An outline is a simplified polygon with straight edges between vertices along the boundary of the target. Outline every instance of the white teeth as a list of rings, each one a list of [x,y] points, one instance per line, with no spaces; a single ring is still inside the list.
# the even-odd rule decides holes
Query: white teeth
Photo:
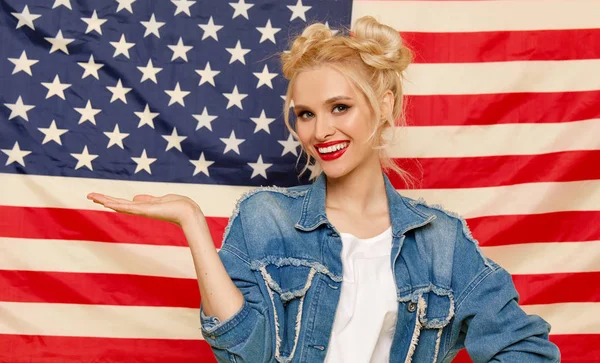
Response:
[[[318,148],[319,153],[325,154],[327,153],[331,153],[345,148],[350,144],[348,143],[341,143],[339,144],[338,144],[324,148]]]

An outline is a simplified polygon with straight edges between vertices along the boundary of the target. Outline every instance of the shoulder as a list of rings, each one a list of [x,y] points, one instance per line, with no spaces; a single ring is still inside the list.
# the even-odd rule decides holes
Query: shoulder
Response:
[[[469,255],[478,260],[488,267],[492,267],[492,262],[485,257],[480,247],[479,241],[474,237],[464,217],[454,211],[446,209],[441,205],[433,204],[429,204],[423,199],[412,199],[403,196],[406,202],[424,215],[435,216],[432,222],[423,231],[423,233],[437,236],[433,241],[442,242],[445,246],[449,245],[461,254]],[[441,243],[436,243],[438,248],[442,248]]]
[[[302,199],[306,194],[310,186],[308,185],[300,185],[302,186],[286,187],[288,188],[275,186],[263,187],[259,187],[245,193],[237,200],[234,212],[234,216],[238,214],[242,210],[258,208],[271,208],[279,205],[292,203]]]

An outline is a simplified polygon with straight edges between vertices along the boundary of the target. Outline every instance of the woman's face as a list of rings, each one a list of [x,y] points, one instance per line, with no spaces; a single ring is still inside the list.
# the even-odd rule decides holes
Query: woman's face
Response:
[[[338,178],[346,175],[356,169],[370,163],[379,163],[378,151],[373,149],[371,144],[366,142],[372,131],[372,122],[373,114],[366,98],[361,92],[357,92],[343,75],[333,68],[325,67],[320,67],[315,69],[304,71],[298,74],[292,90],[292,99],[294,103],[294,111],[297,117],[296,124],[296,131],[300,141],[307,152],[317,160],[328,178]]]

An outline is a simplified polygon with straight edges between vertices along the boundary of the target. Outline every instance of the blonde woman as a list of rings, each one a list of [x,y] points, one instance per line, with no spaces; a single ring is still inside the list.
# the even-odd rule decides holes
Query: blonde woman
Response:
[[[289,83],[284,111],[286,124],[321,172],[313,184],[288,188],[260,188],[240,198],[226,230],[221,251],[217,254],[200,206],[188,198],[176,195],[158,197],[138,195],[132,201],[91,193],[89,198],[119,212],[132,213],[173,222],[181,226],[191,247],[202,298],[201,317],[203,335],[220,362],[449,362],[465,346],[474,362],[558,362],[560,353],[548,339],[550,326],[538,316],[527,316],[519,306],[510,274],[482,254],[462,218],[445,211],[399,195],[383,171],[405,174],[384,154],[395,120],[402,119],[402,73],[412,60],[397,31],[367,16],[358,20],[351,36],[334,34],[323,24],[312,24],[295,40],[290,52],[282,55],[283,72]],[[287,115],[292,99],[294,116]]]

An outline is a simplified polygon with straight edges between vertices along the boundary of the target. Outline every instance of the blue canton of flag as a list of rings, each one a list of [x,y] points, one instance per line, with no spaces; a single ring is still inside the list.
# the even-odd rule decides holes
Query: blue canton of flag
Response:
[[[351,1],[273,0],[269,1],[111,0],[2,0],[0,11],[1,42],[0,55],[0,172],[57,176],[236,185],[298,185],[295,163],[300,148],[283,125],[282,108],[287,81],[281,75],[278,54],[288,48],[291,40],[310,22],[325,22],[333,29],[350,26]]]

